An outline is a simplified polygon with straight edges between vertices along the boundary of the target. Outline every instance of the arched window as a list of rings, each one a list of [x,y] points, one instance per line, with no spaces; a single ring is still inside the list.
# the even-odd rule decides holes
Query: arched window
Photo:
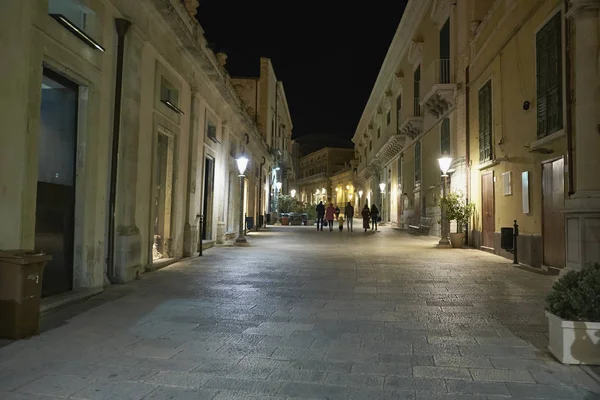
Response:
[[[421,145],[420,141],[419,141],[415,143],[414,156],[414,167],[415,171],[414,175],[415,185],[419,184],[421,179]]]
[[[448,118],[445,118],[442,122],[440,132],[441,155],[450,155],[451,150],[450,137],[450,122]]]

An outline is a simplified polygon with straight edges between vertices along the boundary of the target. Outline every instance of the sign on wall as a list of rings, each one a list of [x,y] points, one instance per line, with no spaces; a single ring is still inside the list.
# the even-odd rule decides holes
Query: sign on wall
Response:
[[[523,213],[525,214],[529,214],[530,210],[529,191],[529,173],[530,172],[526,171],[522,173],[522,201]]]

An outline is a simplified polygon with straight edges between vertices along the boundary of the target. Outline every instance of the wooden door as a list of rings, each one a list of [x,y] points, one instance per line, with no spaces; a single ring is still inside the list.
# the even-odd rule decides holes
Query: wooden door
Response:
[[[495,214],[494,193],[494,176],[493,171],[482,176],[482,242],[481,247],[489,249],[494,249]]]
[[[545,265],[561,268],[565,268],[565,233],[564,216],[562,212],[564,205],[564,159],[562,158],[542,165],[542,192],[543,201],[542,205],[543,209],[542,219],[543,259]]]

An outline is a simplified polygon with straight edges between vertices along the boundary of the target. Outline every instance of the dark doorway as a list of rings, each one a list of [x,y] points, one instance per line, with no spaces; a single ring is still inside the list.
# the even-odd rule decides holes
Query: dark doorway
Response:
[[[494,186],[494,173],[491,172],[486,174],[482,175],[482,247],[486,249],[493,250],[494,246],[495,218]]]
[[[552,267],[565,268],[565,228],[564,215],[562,211],[564,207],[564,159],[562,158],[557,160],[543,164],[542,167],[543,212],[542,219],[543,230],[542,235],[544,255],[543,256],[544,264]]]
[[[214,191],[214,159],[206,156],[205,163],[204,190],[203,209],[204,221],[202,236],[203,240],[211,240],[213,236],[213,213]]]
[[[38,153],[38,172],[35,233],[35,249],[40,250],[52,255],[52,260],[46,265],[43,276],[42,296],[45,297],[66,292],[72,290],[73,274],[75,187],[75,168],[78,108],[78,85],[49,69],[44,68],[43,72]]]
[[[154,218],[153,236],[154,240],[153,247],[153,260],[172,257],[170,246],[170,241],[172,201],[173,163],[173,139],[166,134],[158,133],[157,139],[155,159],[154,190],[154,208],[153,212]]]

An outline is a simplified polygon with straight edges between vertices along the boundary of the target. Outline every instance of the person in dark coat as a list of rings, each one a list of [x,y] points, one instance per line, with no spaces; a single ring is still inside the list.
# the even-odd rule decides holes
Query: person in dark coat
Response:
[[[316,206],[317,218],[317,230],[319,230],[323,231],[323,224],[325,213],[325,207],[322,201]]]
[[[340,208],[337,205],[335,208],[335,216],[336,220],[339,220],[339,216],[341,212]]]
[[[347,223],[347,228],[349,232],[352,232],[353,228],[353,226],[354,208],[350,202],[348,202],[345,208],[344,212]]]
[[[363,219],[363,226],[365,233],[369,229],[370,213],[369,207],[366,203],[364,207],[362,210],[361,215]]]
[[[370,212],[371,216],[372,225],[371,229],[377,231],[377,223],[379,216],[379,211],[375,204],[372,204]]]

